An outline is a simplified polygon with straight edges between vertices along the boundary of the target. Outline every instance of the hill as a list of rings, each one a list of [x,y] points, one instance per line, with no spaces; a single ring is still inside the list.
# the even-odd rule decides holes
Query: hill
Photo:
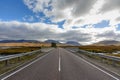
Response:
[[[81,44],[75,41],[69,41],[67,42],[66,43],[66,44],[76,46],[80,46]]]
[[[110,45],[114,45],[119,46],[120,45],[120,41],[112,40],[103,40],[105,41],[101,41],[93,44],[91,45],[103,46]]]
[[[47,40],[43,42],[47,43],[61,43],[59,41],[53,40]]]
[[[20,43],[27,42],[34,43],[38,43],[40,41],[34,40],[26,40],[22,39],[24,40],[1,40],[0,43]]]

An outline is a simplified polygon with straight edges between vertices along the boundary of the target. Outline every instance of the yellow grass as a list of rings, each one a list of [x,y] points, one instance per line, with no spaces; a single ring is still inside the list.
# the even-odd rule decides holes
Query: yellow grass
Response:
[[[4,47],[2,46],[7,47],[33,47],[46,46],[51,46],[51,44],[49,43],[30,43],[24,42],[26,43],[0,43],[0,47]]]

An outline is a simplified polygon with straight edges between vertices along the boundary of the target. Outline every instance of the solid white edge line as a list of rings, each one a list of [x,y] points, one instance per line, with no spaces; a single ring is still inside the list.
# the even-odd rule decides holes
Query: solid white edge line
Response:
[[[60,73],[61,70],[61,62],[60,51],[58,49],[59,57],[59,66],[58,69]]]
[[[78,58],[79,59],[80,59],[90,65],[102,72],[115,79],[116,80],[120,80],[120,79],[119,79],[116,77],[105,71],[98,67],[87,61],[74,54],[72,52],[72,55]],[[70,51],[70,53],[71,53],[71,52]]]
[[[50,53],[47,54],[42,56],[34,61],[30,63],[25,66],[24,66],[21,68],[12,73],[1,79],[2,80],[4,80],[17,73],[29,66],[38,61],[50,54]]]

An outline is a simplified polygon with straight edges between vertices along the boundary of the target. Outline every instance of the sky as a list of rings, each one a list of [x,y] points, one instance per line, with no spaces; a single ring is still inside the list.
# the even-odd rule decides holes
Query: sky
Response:
[[[89,44],[95,43],[104,40],[116,40],[120,41],[120,0],[0,0],[0,40],[17,40],[21,39],[32,40],[36,40],[43,41],[49,39],[62,41],[60,42],[75,41],[76,41],[84,45]]]

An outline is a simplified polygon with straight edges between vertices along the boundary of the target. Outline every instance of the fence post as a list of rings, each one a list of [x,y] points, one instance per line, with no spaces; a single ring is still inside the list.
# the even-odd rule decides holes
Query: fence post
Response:
[[[113,60],[112,61],[112,65],[115,66],[116,66],[116,62]]]
[[[7,66],[9,62],[9,60],[5,60],[5,66]]]
[[[18,61],[22,60],[20,59],[22,58],[18,57]]]

